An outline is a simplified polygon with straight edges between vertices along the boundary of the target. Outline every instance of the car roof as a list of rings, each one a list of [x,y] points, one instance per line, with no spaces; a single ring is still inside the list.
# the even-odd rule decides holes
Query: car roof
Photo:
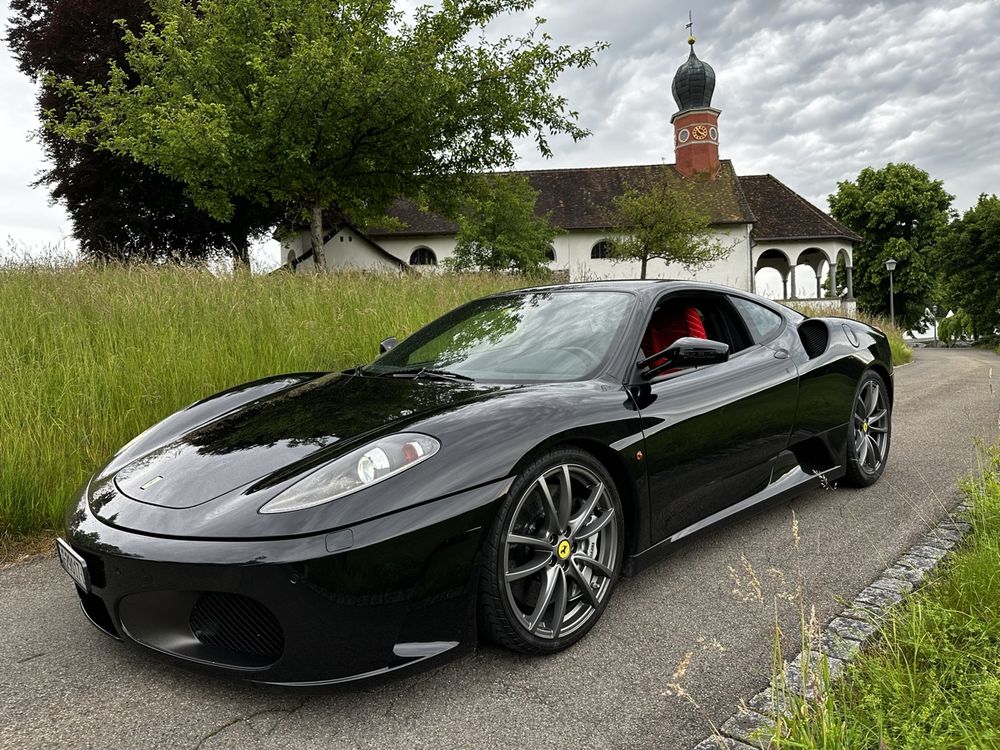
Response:
[[[673,287],[679,289],[702,289],[709,291],[740,294],[747,296],[757,296],[744,290],[717,284],[687,280],[668,279],[620,280],[597,280],[565,283],[522,288],[499,293],[494,296],[559,291],[575,291],[594,292],[621,291],[633,293],[643,297],[657,296]]]

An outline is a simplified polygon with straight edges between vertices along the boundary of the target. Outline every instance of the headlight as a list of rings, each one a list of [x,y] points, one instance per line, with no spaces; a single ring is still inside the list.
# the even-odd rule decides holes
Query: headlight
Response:
[[[281,513],[309,508],[334,500],[395,475],[433,456],[440,449],[440,442],[430,436],[414,433],[401,433],[375,441],[353,451],[317,469],[286,489],[259,509],[261,513]]]

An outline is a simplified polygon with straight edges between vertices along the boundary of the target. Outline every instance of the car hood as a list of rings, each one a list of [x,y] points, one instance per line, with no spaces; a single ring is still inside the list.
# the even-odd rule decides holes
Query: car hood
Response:
[[[331,374],[325,375],[242,405],[188,431],[121,467],[112,477],[116,491],[136,501],[150,505],[178,509],[194,507],[251,484],[257,488],[281,482],[323,462],[348,447],[337,443],[357,444],[393,428],[400,429],[415,420],[496,391],[514,387],[418,379]]]

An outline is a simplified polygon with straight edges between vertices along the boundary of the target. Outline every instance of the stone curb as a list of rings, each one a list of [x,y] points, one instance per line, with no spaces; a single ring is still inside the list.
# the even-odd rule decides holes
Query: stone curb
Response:
[[[779,713],[788,716],[789,709],[783,705],[782,696],[791,693],[802,696],[804,685],[808,694],[817,684],[822,659],[826,659],[831,680],[836,680],[842,675],[848,663],[860,652],[861,648],[877,639],[879,632],[878,626],[906,595],[919,586],[941,561],[963,538],[971,527],[960,515],[972,510],[971,504],[962,502],[937,525],[925,534],[897,560],[885,569],[878,579],[859,593],[849,605],[827,625],[818,638],[818,651],[811,651],[806,655],[805,678],[803,674],[803,653],[786,663],[783,686],[772,685],[754,696],[719,727],[717,733],[698,743],[692,750],[768,750],[775,719]]]

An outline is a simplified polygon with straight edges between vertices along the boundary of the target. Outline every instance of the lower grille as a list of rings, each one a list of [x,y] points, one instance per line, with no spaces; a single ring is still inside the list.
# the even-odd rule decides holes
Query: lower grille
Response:
[[[191,611],[190,622],[192,633],[203,644],[227,649],[235,652],[277,660],[284,648],[284,636],[280,625],[276,618],[264,605],[250,598],[235,594],[216,592],[206,592],[199,597]]]

